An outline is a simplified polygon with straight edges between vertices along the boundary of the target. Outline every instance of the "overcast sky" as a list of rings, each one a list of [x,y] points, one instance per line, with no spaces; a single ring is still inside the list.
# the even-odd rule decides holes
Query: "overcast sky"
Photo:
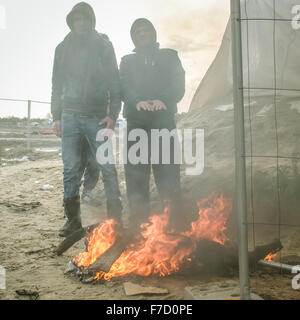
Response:
[[[163,0],[111,0],[107,1],[97,0],[86,1],[93,6],[97,19],[97,30],[108,35],[113,43],[119,63],[122,56],[131,52],[133,48],[129,33],[132,22],[137,18],[142,17],[150,19],[154,24],[158,33],[158,40],[162,47],[168,47],[178,50],[180,56],[186,72],[187,84],[187,94],[179,106],[180,111],[187,111],[194,93],[201,80],[214,58],[220,45],[225,28],[229,18],[229,0]],[[62,40],[69,31],[65,20],[67,14],[78,1],[70,0],[0,0],[0,35],[1,39],[0,62],[0,98],[30,99],[35,100],[50,101],[52,67],[55,47]],[[0,117],[11,115],[26,116],[26,104],[0,102]],[[33,116],[43,117],[51,110],[47,106],[34,104],[33,109]]]

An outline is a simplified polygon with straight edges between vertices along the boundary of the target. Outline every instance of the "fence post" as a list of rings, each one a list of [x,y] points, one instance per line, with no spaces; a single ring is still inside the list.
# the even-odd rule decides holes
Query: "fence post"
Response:
[[[240,292],[242,300],[250,300],[249,270],[248,255],[247,201],[246,190],[246,176],[245,153],[245,142],[244,119],[244,105],[243,82],[243,71],[242,48],[241,19],[241,15],[240,0],[231,0],[231,15],[232,49],[233,77],[234,118],[235,128],[235,149],[236,157],[235,161],[236,171],[236,207],[238,219],[239,261]]]
[[[27,150],[28,152],[31,148],[31,124],[30,126],[31,118],[31,100],[28,100],[28,108],[27,125]]]

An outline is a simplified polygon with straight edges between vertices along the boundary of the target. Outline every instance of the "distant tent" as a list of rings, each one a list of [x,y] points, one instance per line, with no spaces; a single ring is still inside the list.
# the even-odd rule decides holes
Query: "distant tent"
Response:
[[[241,0],[241,9],[242,19],[248,18],[248,21],[242,20],[243,57],[244,71],[244,87],[259,88],[263,88],[251,90],[251,97],[274,95],[274,91],[269,89],[275,88],[275,72],[276,74],[276,86],[279,90],[278,95],[292,98],[300,95],[300,81],[300,61],[299,57],[300,49],[300,22],[296,20],[300,18],[300,0]],[[221,46],[217,55],[197,90],[192,102],[190,110],[201,107],[205,105],[223,105],[232,104],[232,78],[231,43],[231,25],[229,20]],[[275,22],[275,29],[273,19],[274,17],[281,20]],[[276,62],[276,68],[274,68],[274,58]],[[274,46],[274,31],[275,33],[275,49]],[[249,92],[245,89],[245,96]]]

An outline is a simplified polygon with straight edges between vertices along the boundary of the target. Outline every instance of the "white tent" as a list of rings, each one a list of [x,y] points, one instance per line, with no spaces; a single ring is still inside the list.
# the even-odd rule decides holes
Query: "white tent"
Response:
[[[300,0],[242,0],[241,5],[244,76],[244,88],[250,87],[254,89],[250,91],[251,97],[262,96],[270,96],[274,95],[274,90],[265,90],[277,87],[278,90],[277,95],[288,97],[299,97],[300,92],[294,90],[300,90],[300,62],[299,58],[300,46],[300,22],[296,20],[300,19]],[[229,22],[219,51],[198,89],[191,104],[191,110],[207,105],[226,105],[232,103],[232,79],[231,34],[230,22]],[[249,90],[245,90],[246,96]],[[276,20],[274,24],[274,17]]]
[[[300,135],[300,29],[294,28],[299,24],[300,0],[241,0],[242,18],[242,26],[244,87],[256,88],[253,90],[245,90],[245,122],[246,156],[253,155],[246,158],[249,221],[264,223],[279,221],[280,214],[282,223],[298,224],[300,216],[295,214],[298,210],[300,203],[299,191],[300,183],[300,147],[299,139]],[[188,186],[190,197],[200,199],[209,195],[213,192],[221,193],[230,198],[235,199],[235,160],[234,127],[231,40],[231,31],[229,22],[219,51],[195,94],[188,114],[179,123],[180,128],[199,128],[204,129],[205,144],[204,171],[202,175],[191,178],[183,175],[184,184]],[[272,239],[278,230],[277,225],[272,229],[256,228],[256,237],[265,241],[268,236]],[[279,208],[277,180],[280,185],[280,213]],[[274,90],[275,84],[277,88],[276,95]],[[277,151],[279,156],[277,161]]]

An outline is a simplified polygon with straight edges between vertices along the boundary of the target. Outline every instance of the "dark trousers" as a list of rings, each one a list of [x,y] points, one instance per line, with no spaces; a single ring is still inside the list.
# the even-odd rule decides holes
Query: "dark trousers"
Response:
[[[100,173],[99,165],[95,159],[93,155],[87,140],[86,138],[83,138],[81,146],[81,157],[80,176],[84,178],[83,183],[83,187],[85,191],[90,191],[94,189],[98,182]]]
[[[175,202],[180,201],[180,165],[174,163],[174,145],[175,141],[171,138],[170,149],[170,164],[161,164],[162,158],[159,159],[159,164],[151,164],[150,160],[151,156],[151,129],[167,129],[170,131],[177,128],[173,118],[169,118],[167,119],[158,119],[153,123],[147,124],[143,124],[128,120],[127,131],[129,132],[134,129],[141,129],[145,130],[148,136],[148,153],[149,159],[148,164],[131,164],[129,160],[125,167],[125,171],[127,194],[129,205],[131,222],[135,224],[139,224],[144,221],[149,216],[150,210],[150,181],[151,167],[158,193],[162,202],[169,201]],[[135,142],[126,141],[128,151]],[[160,142],[160,151],[162,151],[162,147]]]

